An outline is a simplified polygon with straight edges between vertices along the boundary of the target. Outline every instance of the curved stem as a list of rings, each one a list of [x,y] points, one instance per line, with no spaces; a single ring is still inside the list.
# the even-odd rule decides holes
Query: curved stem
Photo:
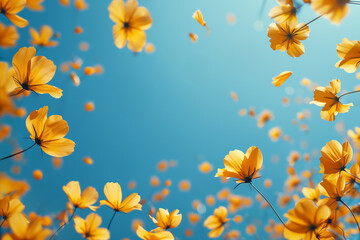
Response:
[[[77,207],[75,207],[73,213],[70,217],[67,222],[66,222],[62,225],[53,233],[49,239],[50,240],[52,240],[59,231],[66,225],[70,222],[71,222],[72,218],[73,218],[75,213],[77,209]]]
[[[357,179],[358,180],[360,180],[360,178],[352,174],[345,169],[346,170],[342,170],[351,176]],[[355,182],[357,183],[356,180]]]
[[[338,99],[339,99],[344,96],[350,94],[360,92],[360,90],[358,90],[354,91],[348,92],[339,96]]]
[[[109,230],[113,220],[117,212],[118,211],[114,211],[114,212],[107,227],[108,231]]]
[[[272,209],[280,221],[284,226],[285,228],[285,224],[277,212],[272,205],[264,195],[254,186],[252,182],[249,182],[249,183],[262,197],[268,204]]]
[[[353,217],[357,225],[359,231],[360,233],[360,227],[358,222],[354,214],[350,208],[346,203],[341,200],[339,201],[349,210]]]
[[[34,143],[34,144],[24,150],[20,151],[6,157],[0,159],[0,161],[7,159],[20,154],[30,149],[36,145],[36,143]]]

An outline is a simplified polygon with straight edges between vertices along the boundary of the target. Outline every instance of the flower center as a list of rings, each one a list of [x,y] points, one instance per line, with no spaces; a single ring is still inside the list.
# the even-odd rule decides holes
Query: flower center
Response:
[[[40,146],[41,144],[41,139],[37,138],[35,138],[35,143]]]
[[[125,28],[129,28],[130,26],[129,22],[124,22],[123,27]]]
[[[316,230],[316,226],[315,225],[311,225],[309,229],[309,230],[313,231]]]
[[[29,90],[29,86],[28,86],[27,82],[25,82],[21,84],[22,88],[26,90]]]

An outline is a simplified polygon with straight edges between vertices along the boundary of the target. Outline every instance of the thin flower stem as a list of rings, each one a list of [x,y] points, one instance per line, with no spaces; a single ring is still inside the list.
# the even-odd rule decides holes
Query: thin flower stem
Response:
[[[360,92],[360,90],[355,90],[357,91],[352,91],[341,95],[338,97],[339,99],[344,96],[350,94]]]
[[[62,225],[53,233],[49,239],[50,240],[52,240],[60,230],[64,228],[66,224],[67,225],[72,220],[77,209],[77,207],[75,207],[73,213],[70,217],[67,222],[66,222]]]
[[[20,154],[30,149],[36,145],[38,143],[34,143],[34,144],[24,150],[18,152],[8,156],[0,159],[0,161],[7,159]]]
[[[3,218],[0,225],[0,229],[2,227],[5,221],[5,219]]]
[[[118,211],[114,211],[114,212],[107,227],[108,230],[110,230],[110,227],[115,216],[117,212]]]
[[[350,208],[346,203],[341,200],[339,201],[349,210],[353,217],[357,225],[359,231],[360,233],[360,227],[358,222],[354,214]]]
[[[360,180],[360,178],[352,174],[346,170],[342,170],[345,172],[358,180]],[[356,182],[356,181],[355,180],[355,182]]]
[[[313,22],[317,20],[323,16],[324,15],[321,15],[317,17],[305,24],[295,31],[293,34],[299,31]]]
[[[262,197],[268,204],[272,209],[280,221],[284,226],[285,228],[285,224],[277,212],[272,205],[264,195],[254,186],[252,182],[249,182],[249,183]]]

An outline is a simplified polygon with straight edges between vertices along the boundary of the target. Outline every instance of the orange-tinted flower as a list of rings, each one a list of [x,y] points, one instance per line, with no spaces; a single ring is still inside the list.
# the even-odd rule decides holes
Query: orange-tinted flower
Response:
[[[252,179],[259,177],[258,172],[262,166],[263,159],[261,151],[256,147],[252,146],[247,150],[246,154],[239,150],[230,151],[228,155],[224,157],[224,161],[225,169],[218,169],[217,173],[216,173],[215,177],[220,177],[237,178],[236,182],[240,184],[241,183],[248,183],[252,181]]]
[[[323,180],[319,185],[319,190],[321,194],[322,195],[326,197],[327,198],[322,199],[317,203],[320,205],[326,205],[330,207],[330,208],[334,210],[336,209],[338,205],[338,201],[342,201],[342,197],[353,187],[346,183],[345,179],[346,179],[342,174],[339,178],[335,179],[323,179]]]
[[[19,35],[16,28],[13,26],[6,26],[0,22],[0,46],[5,48],[10,47],[15,47],[19,38]]]
[[[0,183],[1,181],[0,188],[0,196],[4,196],[8,194],[11,194],[10,198],[12,199],[15,198],[19,198],[25,194],[29,189],[29,186],[27,182],[25,181],[18,181],[11,178],[4,173],[0,173]]]
[[[21,202],[19,199],[13,198],[15,199],[10,199],[9,195],[6,195],[4,198],[0,199],[0,216],[2,217],[2,221],[8,221],[14,216],[17,214],[21,213],[24,209],[25,207]]]
[[[26,5],[27,1],[28,0],[0,0],[0,12],[6,16],[11,22],[17,26],[22,28],[27,26],[28,25],[28,21],[24,19],[17,15],[21,10],[23,10]]]
[[[281,73],[277,76],[273,78],[273,82],[272,82],[275,87],[280,87],[292,74],[292,72],[290,71],[285,71]]]
[[[297,24],[297,19],[296,15],[297,11],[296,7],[294,5],[293,0],[277,0],[277,1],[280,6],[279,6],[272,8],[270,12],[269,13],[269,17],[279,23],[288,22],[295,22],[293,23]]]
[[[320,159],[320,170],[319,172],[324,174],[324,178],[334,178],[338,177],[341,171],[348,171],[346,168],[347,164],[351,161],[353,155],[353,151],[350,144],[346,141],[341,145],[337,140],[332,140],[326,144],[321,150],[322,155]]]
[[[346,72],[351,73],[355,72],[358,68],[360,64],[360,41],[356,40],[352,41],[346,38],[343,38],[343,42],[339,44],[337,44],[337,51],[338,55],[342,60],[338,61],[335,65],[337,68],[341,68],[345,70]]]
[[[44,9],[44,7],[40,4],[42,4],[44,0],[27,0],[27,6],[30,10],[37,11],[43,11]]]
[[[216,238],[220,236],[223,232],[225,228],[224,225],[231,219],[227,218],[227,210],[225,207],[221,206],[220,207],[214,210],[214,215],[209,216],[205,221],[204,224],[205,227],[211,230],[208,235],[210,239],[211,238]]]
[[[292,57],[298,57],[302,55],[305,51],[305,49],[301,41],[305,40],[308,38],[310,31],[309,27],[305,23],[301,23],[297,25],[296,20],[291,22],[285,22],[280,24],[276,23],[271,23],[268,28],[268,37],[270,37],[271,48],[275,51],[276,50],[287,51],[288,55]]]
[[[62,157],[70,155],[74,150],[75,143],[68,139],[64,138],[68,132],[69,128],[67,122],[59,115],[53,115],[48,118],[47,116],[48,108],[47,106],[34,111],[27,117],[26,122],[26,126],[30,134],[31,139],[46,153],[51,156],[58,157]]]
[[[204,22],[203,16],[200,10],[196,10],[193,14],[192,17],[202,26],[206,27],[206,28],[209,35],[209,31],[210,31],[205,21]]]
[[[197,42],[198,38],[198,37],[199,36],[194,33],[189,33],[189,36],[192,42]]]
[[[302,192],[305,197],[306,198],[311,200],[315,202],[316,204],[320,199],[320,194],[319,185],[317,185],[315,189],[306,187],[305,186],[302,190]]]
[[[113,33],[115,44],[119,49],[123,48],[128,41],[128,48],[135,52],[141,52],[146,42],[146,36],[145,31],[151,27],[152,23],[152,19],[148,10],[144,7],[138,7],[138,3],[137,0],[128,0],[125,5],[124,0],[113,0],[108,9],[110,13],[110,19],[115,22],[116,26],[113,26]]]
[[[80,234],[86,239],[91,240],[105,240],[110,239],[110,233],[108,229],[104,228],[99,228],[99,225],[100,227],[102,221],[101,217],[94,213],[90,213],[86,218],[85,220],[78,216],[74,217],[75,226],[75,230]]]
[[[30,35],[32,36],[32,40],[30,40],[30,42],[32,45],[45,47],[51,47],[56,46],[59,44],[55,41],[52,41],[50,40],[53,35],[53,31],[51,27],[46,25],[43,25],[38,33],[34,28],[30,28]]]
[[[75,181],[71,181],[65,186],[63,186],[63,190],[66,194],[68,197],[70,202],[74,207],[82,209],[90,207],[96,202],[98,198],[98,194],[95,188],[91,187],[88,187],[81,193],[79,182]]]
[[[336,116],[339,112],[342,113],[348,112],[350,108],[350,107],[354,105],[352,103],[348,104],[343,104],[339,101],[339,97],[336,95],[340,92],[341,88],[341,83],[339,79],[335,79],[330,82],[330,86],[322,87],[317,87],[314,91],[314,97],[312,102],[309,103],[314,104],[318,106],[322,106],[323,108],[320,115],[322,119],[329,121],[334,121]]]
[[[130,212],[134,210],[141,210],[143,206],[139,203],[140,201],[140,196],[136,193],[134,193],[130,195],[123,200],[122,199],[122,191],[120,185],[117,183],[109,182],[105,185],[104,189],[104,193],[107,199],[108,200],[101,200],[100,202],[100,206],[102,205],[106,205],[113,209],[114,211],[118,211],[126,213]]]
[[[319,236],[332,235],[329,233],[325,233],[326,229],[327,219],[330,217],[331,211],[329,207],[325,205],[319,206],[319,207],[314,204],[314,202],[309,199],[302,199],[296,203],[295,208],[288,211],[289,212],[284,215],[289,219],[285,226],[284,233],[284,238],[293,240],[302,239],[314,240],[321,239],[334,239],[332,238],[320,238]]]
[[[348,11],[348,8],[347,3],[351,2],[349,0],[311,0],[311,6],[317,13],[321,15],[325,15],[326,18],[330,19],[332,23],[337,24],[339,24],[343,18],[347,15]]]
[[[170,228],[176,228],[181,222],[182,218],[182,214],[178,214],[179,212],[178,208],[169,214],[168,210],[167,209],[159,208],[156,214],[156,219],[154,218],[150,215],[149,216],[156,225],[160,228],[166,230]]]
[[[35,58],[36,50],[34,47],[28,47],[30,48],[23,47],[14,55],[12,63],[14,69],[14,73],[12,75],[17,87],[12,91],[11,95],[16,95],[25,91],[25,90],[32,91],[39,94],[43,94],[47,93],[56,98],[60,98],[62,95],[62,90],[56,87],[47,84],[53,77],[56,71],[56,67],[52,61],[43,56],[36,56]]]
[[[174,238],[172,234],[170,232],[156,229],[152,231],[149,232],[145,230],[142,226],[138,226],[136,230],[136,233],[139,238],[145,240],[173,240]]]
[[[85,0],[74,0],[74,5],[76,9],[80,11],[84,10],[88,8],[88,5]]]

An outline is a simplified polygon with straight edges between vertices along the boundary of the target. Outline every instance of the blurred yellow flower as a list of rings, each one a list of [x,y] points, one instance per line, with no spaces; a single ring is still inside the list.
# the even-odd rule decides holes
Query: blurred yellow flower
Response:
[[[27,6],[30,10],[37,11],[42,11],[44,10],[44,6],[43,8],[42,4],[44,0],[27,0]]]
[[[341,89],[341,83],[339,79],[335,79],[330,82],[330,86],[322,87],[323,86],[318,87],[314,90],[314,94],[313,101],[310,102],[310,104],[314,104],[318,106],[322,106],[323,108],[320,115],[322,119],[329,121],[333,121],[335,120],[335,116],[340,112],[340,113],[344,113],[348,112],[350,108],[350,107],[354,105],[352,103],[348,104],[342,104],[340,101],[340,97],[337,96]]]
[[[1,14],[4,14],[12,23],[21,28],[25,27],[28,25],[28,21],[21,17],[16,14],[23,10],[26,5],[27,1],[28,0],[0,0],[0,10]]]
[[[36,56],[35,58],[36,50],[34,47],[23,47],[14,55],[12,63],[14,70],[12,75],[14,80],[16,84],[16,88],[12,91],[11,95],[16,95],[21,93],[25,91],[25,90],[32,91],[39,94],[49,94],[55,98],[60,98],[62,95],[62,90],[56,87],[47,84],[53,77],[56,71],[56,67],[52,61],[43,56]]]
[[[19,38],[19,35],[17,31],[16,27],[12,26],[13,25],[7,26],[0,22],[0,46],[4,48],[17,46],[16,45],[16,44]]]
[[[5,221],[8,221],[15,215],[22,212],[23,211],[25,207],[21,202],[19,199],[13,198],[15,199],[10,199],[9,195],[6,195],[4,198],[0,199],[0,216],[2,217],[2,221],[0,224],[3,225]]]
[[[206,27],[208,33],[208,35],[210,31],[206,23],[203,18],[203,16],[200,10],[196,10],[193,14],[192,17],[202,26]]]
[[[108,8],[110,15],[110,19],[117,24],[113,26],[113,33],[115,44],[119,49],[123,48],[128,41],[128,47],[131,51],[138,52],[142,51],[143,47],[145,46],[146,40],[146,36],[145,31],[151,27],[152,23],[152,19],[148,10],[144,7],[138,7],[138,3],[137,0],[128,0],[125,5],[124,0],[113,0]]]
[[[223,232],[225,228],[224,225],[231,219],[227,218],[227,210],[225,207],[221,206],[220,207],[215,209],[214,211],[214,215],[209,216],[205,221],[204,224],[205,227],[211,230],[208,235],[209,238],[216,238],[220,236]]]
[[[99,225],[100,227],[102,221],[101,217],[94,213],[90,213],[86,218],[85,220],[78,216],[74,216],[75,228],[76,232],[77,232],[82,235],[85,239],[92,240],[105,240],[110,239],[110,233],[108,229],[104,228],[99,228]]]
[[[156,219],[150,215],[149,216],[156,225],[160,228],[166,230],[170,228],[176,228],[181,222],[182,218],[182,214],[178,214],[179,212],[178,208],[169,214],[168,210],[167,209],[159,208],[156,214]]]
[[[348,11],[348,8],[347,3],[351,2],[349,1],[351,0],[311,0],[310,2],[311,6],[314,10],[316,12],[321,15],[323,15],[327,18],[333,23],[335,24],[339,24],[343,18],[347,15]]]
[[[304,23],[297,24],[296,20],[289,22],[284,22],[280,24],[278,23],[271,23],[268,28],[268,36],[270,39],[271,47],[274,51],[276,50],[287,51],[288,55],[292,57],[298,57],[302,55],[305,51],[305,49],[301,41],[305,40],[308,38],[310,31],[309,27]]]
[[[280,6],[273,7],[270,11],[269,13],[269,17],[279,23],[287,22],[291,22],[297,24],[297,18],[296,16],[297,10],[294,4],[293,0],[277,0],[277,2]]]
[[[285,71],[281,73],[277,76],[273,78],[273,82],[272,82],[275,87],[280,87],[292,74],[292,72],[290,71]]]
[[[47,118],[48,107],[44,105],[44,107],[34,111],[27,117],[26,122],[26,126],[30,134],[31,139],[46,153],[51,156],[58,157],[64,157],[70,155],[74,150],[75,143],[71,140],[64,138],[68,132],[69,128],[67,122],[59,115],[53,115]]]
[[[36,46],[47,47],[57,46],[59,44],[55,41],[51,41],[50,39],[53,35],[53,31],[51,27],[46,25],[43,25],[40,30],[39,33],[33,28],[30,28],[30,34],[32,37],[32,39],[30,41],[31,44]]]
[[[172,234],[170,232],[157,229],[149,232],[145,230],[142,226],[139,225],[137,228],[136,233],[139,238],[145,240],[173,240],[174,238]]]
[[[221,169],[218,169],[217,173],[216,173],[215,177],[219,177],[236,178],[236,183],[249,183],[255,178],[261,177],[257,173],[262,166],[263,159],[261,151],[257,147],[253,146],[247,150],[246,154],[239,150],[230,151],[228,155],[224,157],[224,162],[225,168]]]
[[[82,209],[90,207],[96,202],[98,198],[98,194],[95,188],[91,187],[88,187],[81,193],[80,185],[78,181],[71,181],[65,186],[63,186],[63,190],[66,194],[67,195],[70,202],[75,208],[79,208]]]
[[[337,44],[337,48],[336,48],[338,55],[342,60],[338,61],[335,65],[337,68],[341,68],[345,70],[346,72],[351,73],[355,72],[358,68],[360,65],[360,41],[356,40],[352,41],[346,38],[343,38],[343,42],[339,44]]]

